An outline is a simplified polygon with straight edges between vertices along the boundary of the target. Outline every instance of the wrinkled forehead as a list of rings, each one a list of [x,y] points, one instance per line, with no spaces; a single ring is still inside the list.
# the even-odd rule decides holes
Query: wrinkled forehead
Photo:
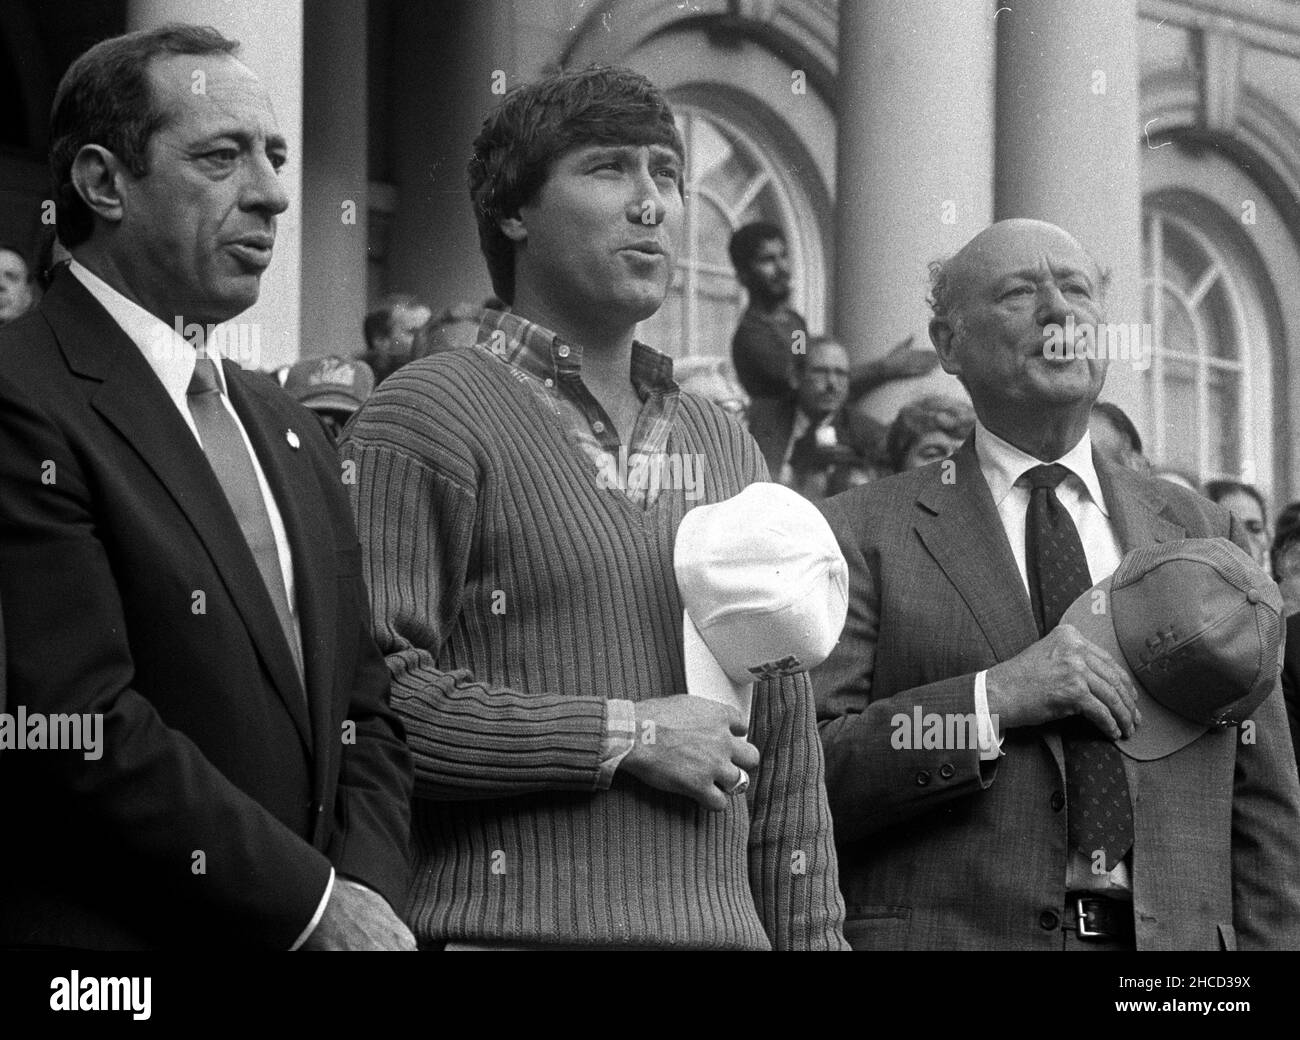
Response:
[[[978,235],[949,262],[948,275],[953,291],[962,294],[985,287],[1016,274],[1044,277],[1050,274],[1055,277],[1082,273],[1096,284],[1100,279],[1100,271],[1096,262],[1077,240],[1061,229],[1049,224],[1031,221],[995,225]]]
[[[269,95],[260,80],[247,66],[231,55],[215,54],[211,55],[165,55],[152,59],[148,66],[153,99],[167,114],[165,127],[195,134],[218,133],[229,129],[263,137],[278,137],[278,126]]]

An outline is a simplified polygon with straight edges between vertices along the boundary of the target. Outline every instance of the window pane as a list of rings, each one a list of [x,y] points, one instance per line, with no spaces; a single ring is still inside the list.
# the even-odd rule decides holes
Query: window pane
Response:
[[[1181,299],[1167,288],[1162,295],[1163,314],[1162,342],[1156,346],[1163,350],[1195,356],[1198,351],[1194,328],[1187,310]]]
[[[1214,357],[1234,360],[1240,357],[1233,311],[1224,280],[1220,277],[1202,299],[1197,312],[1205,330],[1207,351]]]
[[[1240,401],[1241,397],[1240,377],[1233,373],[1211,370],[1208,373],[1208,409],[1213,421],[1208,424],[1209,440],[1209,457],[1206,467],[1225,474],[1239,474],[1242,469],[1242,455],[1239,431],[1241,427]]]
[[[1169,358],[1164,365],[1164,390],[1165,421],[1164,458],[1158,462],[1195,473],[1200,473],[1200,461],[1197,456],[1200,419],[1198,412],[1195,382],[1196,367],[1193,363]]]

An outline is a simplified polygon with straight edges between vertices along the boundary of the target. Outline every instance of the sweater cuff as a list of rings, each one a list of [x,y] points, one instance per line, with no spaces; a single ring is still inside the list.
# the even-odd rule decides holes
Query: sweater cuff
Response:
[[[617,768],[634,747],[636,728],[635,702],[625,699],[608,699],[605,732],[601,747],[601,755],[595,786],[599,791],[610,788]]]

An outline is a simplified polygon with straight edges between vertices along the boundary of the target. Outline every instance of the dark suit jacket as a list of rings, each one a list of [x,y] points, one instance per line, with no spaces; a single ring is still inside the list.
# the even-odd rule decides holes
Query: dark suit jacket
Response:
[[[1005,730],[1004,758],[981,765],[977,749],[898,750],[890,744],[897,713],[973,714],[975,674],[1017,654],[1038,639],[1030,604],[970,439],[955,457],[956,470],[934,465],[851,490],[822,504],[850,567],[850,604],[846,626],[832,656],[813,673],[847,911],[845,935],[859,949],[1059,949],[1067,864],[1064,766],[1060,738],[1050,726]],[[1154,762],[1124,761],[1133,800],[1135,835],[1132,876],[1138,949],[1290,948],[1300,946],[1300,791],[1279,688],[1256,710],[1253,731],[1213,730],[1176,754]],[[1242,542],[1231,514],[1188,491],[1108,465],[1094,455],[1104,497],[1123,550],[1179,538],[1221,536]]]
[[[773,482],[779,479],[785,456],[794,427],[797,405],[791,395],[780,398],[753,398],[748,410],[747,423],[750,434],[758,444],[766,462]],[[847,410],[841,409],[833,421],[839,444],[850,445]]]
[[[305,695],[269,596],[223,492],[194,437],[137,347],[72,275],[62,271],[36,311],[0,331],[0,595],[7,637],[10,711],[103,714],[103,758],[88,762],[80,752],[17,751],[0,756],[0,788],[10,840],[0,861],[0,943],[115,948],[236,944],[288,949],[316,911],[332,865],[402,907],[407,879],[410,766],[402,728],[388,706],[388,671],[370,636],[368,597],[360,573],[360,550],[336,457],[312,417],[272,385],[224,363],[229,392],[282,513],[292,551],[306,672]]]
[[[1285,654],[1282,681],[1285,706],[1289,723],[1293,746],[1297,749],[1298,760],[1300,760],[1300,613],[1290,615],[1287,620]]]

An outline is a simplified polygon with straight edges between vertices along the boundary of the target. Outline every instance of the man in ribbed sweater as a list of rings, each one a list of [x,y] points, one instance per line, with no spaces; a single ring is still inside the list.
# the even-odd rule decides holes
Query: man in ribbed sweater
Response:
[[[625,70],[593,69],[518,88],[484,124],[470,166],[471,194],[494,289],[512,312],[486,311],[475,348],[418,361],[392,376],[360,412],[341,445],[364,546],[378,638],[391,672],[393,705],[406,722],[418,772],[412,829],[417,874],[405,915],[425,948],[554,948],[841,949],[843,913],[807,673],[760,681],[749,721],[714,701],[685,695],[681,600],[673,572],[673,538],[687,508],[729,498],[767,473],[756,445],[721,409],[677,389],[670,358],[632,339],[636,324],[655,313],[666,296],[682,214],[683,147],[664,97],[645,78]]]

